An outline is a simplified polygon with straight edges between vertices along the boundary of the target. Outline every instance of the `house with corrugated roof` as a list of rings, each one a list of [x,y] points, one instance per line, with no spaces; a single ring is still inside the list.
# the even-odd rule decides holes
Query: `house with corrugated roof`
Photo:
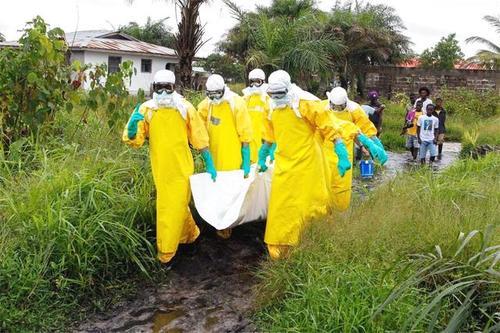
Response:
[[[169,69],[174,70],[176,65],[179,61],[177,55],[173,49],[141,41],[131,36],[121,32],[117,32],[100,30],[93,30],[91,31],[82,31],[67,33],[66,38],[71,53],[70,62],[77,60],[84,64],[99,64],[106,63],[110,73],[119,70],[119,65],[125,61],[132,61],[135,69],[135,73],[132,77],[131,83],[129,89],[131,93],[136,93],[139,89],[143,89],[148,95],[153,77],[155,72],[161,69]]]
[[[69,47],[70,53],[70,62],[77,60],[81,63],[95,65],[104,63],[107,64],[108,72],[114,72],[119,70],[119,65],[125,61],[132,61],[135,70],[129,86],[129,90],[133,95],[140,89],[144,90],[146,94],[150,94],[150,88],[153,78],[155,72],[161,69],[169,69],[174,70],[179,61],[178,57],[173,49],[141,41],[131,36],[121,32],[101,30],[91,30],[66,33],[65,37]],[[18,47],[18,42],[2,42],[0,47]],[[89,83],[85,82],[84,89],[88,88]]]

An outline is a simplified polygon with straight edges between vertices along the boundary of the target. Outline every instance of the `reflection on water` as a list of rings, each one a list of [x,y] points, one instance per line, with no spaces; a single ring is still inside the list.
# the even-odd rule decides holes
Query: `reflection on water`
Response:
[[[163,330],[170,325],[174,320],[187,314],[186,311],[178,309],[180,310],[167,311],[169,312],[163,311],[157,311],[153,318],[153,324],[152,333],[163,333],[167,332],[172,333],[182,333],[183,329],[173,328],[167,330]]]
[[[354,178],[353,187],[354,191],[362,195],[365,194],[382,183],[395,177],[398,173],[415,171],[423,167],[429,167],[428,161],[429,159],[427,156],[427,164],[421,167],[419,159],[413,160],[409,152],[393,153],[395,152],[388,152],[389,159],[382,169],[379,165],[376,168],[374,178],[366,180],[358,176]],[[432,169],[436,172],[445,168],[454,162],[458,158],[461,148],[461,143],[445,143],[443,147],[443,155],[441,161],[436,160],[432,166]]]

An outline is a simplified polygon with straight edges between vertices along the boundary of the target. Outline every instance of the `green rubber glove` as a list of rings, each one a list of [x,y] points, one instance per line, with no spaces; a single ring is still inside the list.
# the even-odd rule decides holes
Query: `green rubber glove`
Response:
[[[205,163],[206,168],[206,172],[210,174],[213,181],[215,182],[216,180],[217,174],[211,154],[209,150],[207,149],[201,152],[202,157]]]
[[[273,162],[274,162],[275,158],[275,151],[277,147],[276,143],[274,143],[271,145],[270,152],[270,161]]]
[[[138,122],[144,120],[144,116],[139,112],[140,106],[140,104],[137,104],[136,109],[135,107],[134,111],[131,116],[127,126],[127,135],[130,140],[132,140],[136,137],[138,129]]]
[[[368,149],[373,158],[378,159],[381,164],[384,165],[387,161],[388,158],[386,153],[382,145],[382,149],[375,141],[375,140],[369,138],[363,134],[358,134],[358,136],[357,137],[361,144]]]
[[[250,148],[247,144],[246,146],[242,146],[241,150],[242,158],[242,164],[241,168],[243,169],[245,178],[248,177],[248,176],[250,172]]]
[[[376,136],[372,136],[371,139],[378,147],[385,151],[384,147],[380,139]]]
[[[350,163],[348,154],[347,149],[343,141],[339,140],[337,140],[334,146],[334,150],[338,157],[338,162],[337,167],[339,171],[340,176],[343,177],[347,171],[351,169],[351,163]]]
[[[266,160],[268,156],[270,156],[271,149],[271,145],[270,145],[267,143],[263,143],[259,151],[258,158],[258,162],[260,170],[260,172],[265,172],[268,168],[266,164]]]

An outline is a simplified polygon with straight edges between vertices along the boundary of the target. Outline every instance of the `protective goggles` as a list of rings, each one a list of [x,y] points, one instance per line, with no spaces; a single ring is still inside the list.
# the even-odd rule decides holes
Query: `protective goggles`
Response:
[[[286,88],[285,90],[275,91],[268,91],[268,94],[271,99],[281,99],[285,97],[288,93],[288,91]]]
[[[336,105],[330,102],[330,109],[336,111],[342,111],[346,108],[346,104],[344,104]]]
[[[207,97],[212,100],[217,100],[222,98],[224,94],[224,89],[221,90],[209,91],[207,89],[206,93]]]
[[[259,79],[251,79],[250,82],[250,86],[253,87],[258,87],[263,86],[261,85],[265,82],[263,80]]]
[[[154,92],[158,94],[163,94],[161,93],[165,92],[168,94],[173,93],[175,89],[175,84],[169,83],[155,83],[154,85],[153,83],[153,88]]]

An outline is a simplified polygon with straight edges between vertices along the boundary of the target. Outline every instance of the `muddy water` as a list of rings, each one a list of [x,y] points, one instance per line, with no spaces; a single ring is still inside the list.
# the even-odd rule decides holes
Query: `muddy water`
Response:
[[[79,326],[76,332],[152,332],[156,333],[197,332],[255,332],[256,328],[249,319],[249,311],[253,308],[252,289],[255,284],[254,272],[260,262],[265,256],[265,248],[262,241],[264,227],[263,223],[249,223],[235,229],[230,240],[220,240],[207,225],[196,245],[180,249],[176,263],[169,273],[169,279],[163,283],[154,287],[146,287],[141,290],[135,300],[119,305],[112,312],[95,316]],[[354,180],[355,192],[364,193],[391,178],[399,172],[419,167],[416,163],[408,160],[409,153],[389,153],[390,158],[383,170],[377,170],[376,177],[371,180]],[[433,169],[439,170],[453,162],[459,156],[460,144],[447,143],[443,155],[443,160],[434,164]]]

